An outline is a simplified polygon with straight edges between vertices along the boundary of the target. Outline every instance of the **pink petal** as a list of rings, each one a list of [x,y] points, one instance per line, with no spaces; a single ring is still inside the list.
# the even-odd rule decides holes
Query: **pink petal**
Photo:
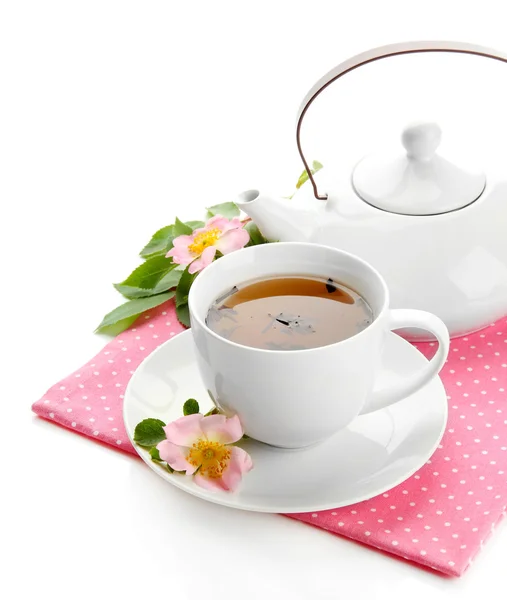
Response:
[[[213,491],[227,491],[223,484],[222,478],[210,478],[204,477],[199,471],[193,478],[195,483],[199,486],[208,490]]]
[[[216,252],[216,246],[208,246],[202,253],[200,257],[195,260],[189,267],[189,273],[192,274],[202,270],[212,262],[215,256]]]
[[[207,227],[202,227],[204,228],[199,228],[194,230],[192,234],[192,238],[194,238],[200,233],[201,233],[205,232],[209,230]]]
[[[222,476],[222,485],[226,490],[233,491],[237,488],[241,481],[243,474],[248,472],[254,467],[250,456],[246,451],[238,447],[234,446],[230,448],[231,454],[229,463]]]
[[[220,215],[217,215],[212,218],[206,223],[206,229],[218,228],[224,233],[230,230],[235,229],[242,228],[243,224],[238,216],[230,220]]]
[[[170,423],[163,428],[166,434],[166,437],[169,442],[178,446],[182,446],[191,447],[193,443],[203,435],[200,424],[204,416],[198,413],[182,417]]]
[[[215,441],[224,444],[231,444],[240,440],[243,435],[243,430],[238,416],[236,415],[231,418],[227,418],[223,415],[209,415],[211,416],[204,417],[200,425],[202,431],[210,441]]]
[[[205,229],[208,230],[216,228],[222,230],[229,224],[229,220],[226,218],[221,216],[221,215],[217,215],[209,219],[205,225]]]
[[[200,471],[194,476],[194,480],[197,485],[211,491],[215,491],[219,490],[226,491],[234,491],[238,486],[241,481],[243,474],[248,472],[253,468],[253,464],[250,455],[242,449],[237,447],[231,447],[231,456],[228,467],[221,478],[208,478],[203,476]]]
[[[243,248],[249,241],[249,235],[247,231],[243,229],[232,229],[218,239],[215,245],[218,250],[223,254],[227,254],[236,250]]]
[[[166,439],[160,442],[157,446],[161,459],[167,462],[174,470],[181,471],[186,471],[186,475],[192,475],[198,467],[192,465],[186,460],[187,450],[186,448],[176,445]]]
[[[186,265],[191,263],[195,258],[195,254],[191,253],[185,246],[181,248],[173,248],[166,254],[166,258],[172,257],[174,263],[179,264]]]
[[[238,217],[234,217],[234,218],[230,220],[228,224],[222,229],[224,233],[230,230],[242,228],[244,224],[242,223],[240,218]]]
[[[195,232],[192,233],[194,234],[188,235],[182,235],[177,237],[173,239],[173,246],[176,248],[180,248],[187,247],[191,244],[193,243],[195,236]]]

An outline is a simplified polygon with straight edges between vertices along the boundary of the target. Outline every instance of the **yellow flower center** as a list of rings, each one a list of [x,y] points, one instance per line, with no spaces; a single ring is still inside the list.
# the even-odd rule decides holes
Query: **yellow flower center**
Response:
[[[216,228],[197,234],[192,243],[188,247],[189,251],[196,255],[200,255],[208,246],[214,245],[220,236],[221,232],[220,228]]]
[[[204,476],[210,478],[220,478],[228,464],[230,457],[230,450],[223,444],[216,442],[209,441],[205,439],[200,439],[192,445],[186,460],[192,465],[196,467],[200,467],[200,473]]]

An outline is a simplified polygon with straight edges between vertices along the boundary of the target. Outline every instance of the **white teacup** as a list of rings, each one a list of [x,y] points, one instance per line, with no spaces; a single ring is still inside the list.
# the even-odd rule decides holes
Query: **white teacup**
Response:
[[[304,243],[275,243],[250,247],[222,257],[206,268],[195,280],[189,294],[189,305],[193,338],[195,342],[200,373],[206,387],[220,408],[227,414],[237,414],[247,434],[258,441],[285,448],[301,448],[323,440],[346,426],[359,415],[377,410],[398,402],[422,387],[440,371],[448,354],[449,334],[443,322],[433,314],[411,309],[389,310],[389,291],[381,275],[371,266],[360,258],[334,248]],[[209,308],[218,297],[236,285],[276,275],[311,275],[342,282],[362,295],[373,310],[374,320],[367,328],[350,338],[330,345],[309,349],[290,351],[261,349],[237,344],[221,337],[207,327],[205,321]],[[380,389],[374,385],[379,373],[384,340],[391,330],[408,327],[420,328],[431,332],[440,342],[436,354],[423,369],[390,388]]]

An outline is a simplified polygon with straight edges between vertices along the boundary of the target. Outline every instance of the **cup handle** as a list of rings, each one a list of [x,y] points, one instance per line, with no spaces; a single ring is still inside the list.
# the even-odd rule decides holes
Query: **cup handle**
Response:
[[[408,327],[414,327],[429,331],[435,336],[439,344],[438,348],[435,354],[425,367],[405,380],[393,386],[378,389],[374,389],[360,415],[370,413],[394,404],[412,394],[421,388],[437,375],[445,363],[448,354],[450,341],[449,333],[444,323],[437,317],[431,313],[419,310],[405,309],[395,309],[390,311],[388,325],[389,329],[393,330]]]

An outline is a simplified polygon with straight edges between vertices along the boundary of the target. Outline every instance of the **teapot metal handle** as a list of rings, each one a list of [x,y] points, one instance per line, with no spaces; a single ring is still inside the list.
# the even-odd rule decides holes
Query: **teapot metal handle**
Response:
[[[417,41],[389,45],[376,48],[357,55],[347,60],[331,70],[315,83],[306,95],[300,107],[297,118],[296,139],[299,153],[312,185],[315,197],[320,200],[326,200],[328,195],[320,195],[313,175],[303,152],[301,144],[301,129],[304,117],[310,106],[320,93],[335,81],[350,72],[366,64],[382,59],[399,55],[430,52],[460,53],[481,56],[501,61],[507,63],[507,54],[477,45],[459,42],[433,41]]]

